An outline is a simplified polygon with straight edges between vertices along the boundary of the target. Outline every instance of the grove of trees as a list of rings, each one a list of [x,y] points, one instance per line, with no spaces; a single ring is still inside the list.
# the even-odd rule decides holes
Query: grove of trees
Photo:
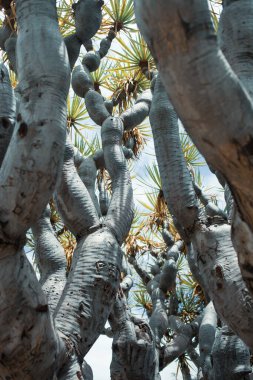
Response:
[[[85,356],[102,333],[112,340],[111,380],[159,380],[163,369],[176,360],[184,380],[249,380],[252,369],[251,353],[253,348],[253,209],[252,179],[253,133],[253,0],[107,0],[0,0],[0,164],[0,380],[93,380],[92,369],[86,361]],[[205,188],[200,169],[204,164],[217,179],[223,199],[212,189]],[[190,370],[194,362],[196,374]]]

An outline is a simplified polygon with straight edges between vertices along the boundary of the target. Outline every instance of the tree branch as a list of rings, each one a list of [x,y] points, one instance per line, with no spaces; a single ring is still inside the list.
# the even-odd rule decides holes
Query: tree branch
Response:
[[[159,76],[156,80],[150,114],[149,116],[153,134],[156,154],[162,182],[162,186],[168,206],[172,215],[176,220],[181,229],[180,233],[189,237],[193,230],[195,224],[198,218],[198,208],[190,174],[186,166],[179,138],[178,123],[177,116],[169,100]]]
[[[44,1],[40,0],[22,2],[18,0],[16,4],[17,8],[17,17],[19,29],[17,46],[19,83],[19,91],[21,95],[20,107],[14,132],[6,154],[5,164],[1,169],[0,181],[1,195],[0,201],[1,221],[1,241],[17,241],[42,212],[52,193],[62,161],[63,146],[65,141],[66,111],[66,99],[69,87],[69,67],[65,49],[58,28],[55,4],[53,0]],[[34,55],[34,46],[40,46]],[[41,39],[43,34],[43,44]]]
[[[248,347],[241,341],[239,337],[232,332],[225,324],[216,334],[215,341],[212,349],[213,371],[213,375],[215,379],[221,380],[227,377],[232,380],[235,380],[241,377],[242,378],[246,377],[251,372],[250,357],[250,353]]]
[[[194,180],[193,182],[194,189],[196,193],[196,194],[200,201],[205,207],[205,212],[207,216],[211,218],[218,217],[222,218],[222,219],[226,220],[228,219],[226,213],[222,210],[210,200],[210,199],[202,190]]]
[[[92,156],[87,158],[83,158],[83,159],[77,170],[80,177],[85,186],[89,193],[91,199],[97,211],[97,213],[99,217],[101,216],[101,212],[97,197],[95,193],[95,186],[97,175],[97,169],[95,161]]]
[[[149,0],[145,2],[145,8],[140,0],[135,0],[137,20],[140,28],[157,62],[163,81],[178,114],[189,134],[199,150],[213,167],[224,175],[230,187],[243,219],[253,231],[252,159],[251,143],[253,138],[252,128],[253,110],[252,102],[244,86],[232,70],[218,46],[206,0],[195,0],[191,2],[187,0],[168,0],[165,5],[163,0]],[[156,29],[149,27],[156,24]],[[238,5],[246,2],[238,1]],[[246,3],[252,7],[251,1]]]
[[[120,245],[130,228],[133,214],[131,206],[132,202],[132,192],[130,179],[121,145],[123,131],[122,124],[119,120],[110,117],[102,126],[102,141],[106,165],[112,180],[112,200],[106,217],[103,223],[91,226],[86,234],[78,240],[77,247],[74,254],[71,268],[64,291],[57,308],[55,315],[56,326],[63,335],[67,345],[73,346],[78,360],[82,361],[85,355],[103,330],[114,302],[120,279],[120,272],[122,257],[122,252]],[[114,206],[117,211],[114,217]]]
[[[57,186],[57,190],[55,196],[56,205],[59,213],[61,216],[65,224],[68,228],[75,236],[80,237],[87,235],[89,233],[89,229],[93,226],[99,225],[99,218],[94,204],[93,203],[89,193],[79,176],[75,167],[74,160],[74,150],[71,142],[67,140],[66,144],[63,169],[60,180]]]
[[[130,130],[136,127],[142,123],[149,114],[150,109],[152,100],[152,95],[150,90],[146,90],[138,97],[134,105],[129,109],[123,112],[120,116],[123,122],[124,126],[124,130]]]
[[[219,22],[218,37],[220,48],[228,61],[232,69],[236,74],[245,88],[246,88],[251,98],[253,98],[253,82],[252,78],[253,70],[253,61],[251,53],[253,49],[253,31],[252,27],[253,9],[252,2],[249,0],[242,0],[238,1],[223,1],[223,10],[221,14]]]
[[[0,276],[1,276],[0,290],[1,294],[0,307],[1,322],[0,327],[0,348],[2,355],[0,369],[1,375],[22,379],[29,378],[42,378],[52,379],[64,358],[65,350],[59,338],[56,334],[49,310],[47,298],[43,292],[32,267],[25,255],[21,249],[16,252],[10,249],[10,246],[5,246],[5,257],[1,256]]]
[[[231,240],[230,233],[230,226],[226,224],[221,225],[215,224],[211,226],[200,225],[196,230],[192,240],[193,247],[196,253],[197,264],[204,280],[204,286],[213,302],[216,311],[220,318],[225,321],[229,326],[249,347],[253,346],[253,335],[251,326],[252,321],[253,300],[242,278],[238,263],[238,259]]]
[[[200,326],[199,335],[199,340],[200,362],[200,366],[203,374],[208,380],[208,376],[210,376],[212,369],[211,353],[213,345],[215,340],[215,336],[217,325],[217,315],[212,302],[210,302],[206,307],[204,311],[203,318]]]
[[[55,236],[50,220],[50,208],[48,206],[41,216],[32,227],[35,243],[35,257],[40,273],[40,281],[43,291],[47,294],[49,307],[52,313],[55,309],[64,288],[66,280],[66,259],[64,251],[60,243]]]
[[[131,265],[133,265],[134,268],[137,273],[140,277],[144,285],[146,285],[152,280],[152,276],[139,265],[136,259],[132,256],[128,256],[128,260]]]
[[[195,327],[193,323],[191,324],[184,324],[178,317],[174,316],[169,316],[169,326],[175,333],[172,341],[164,347],[163,351],[161,351],[160,360],[160,371],[186,351],[190,344],[192,339],[197,332]]]
[[[13,128],[16,116],[15,113],[16,107],[15,96],[11,84],[8,71],[5,65],[1,62],[0,66],[0,124],[0,166],[1,166],[11,138],[13,132]]]
[[[17,47],[19,82],[19,89],[21,96],[20,110],[14,132],[1,169],[0,178],[1,195],[0,199],[1,227],[1,237],[0,254],[1,258],[0,275],[0,288],[1,295],[0,310],[1,320],[0,327],[1,373],[12,378],[52,378],[64,359],[65,350],[54,329],[46,298],[31,266],[22,250],[24,243],[23,238],[27,230],[41,214],[52,193],[62,159],[63,147],[65,139],[66,111],[66,100],[69,84],[69,68],[63,43],[58,28],[55,0],[16,0],[17,21],[19,30]]]
[[[120,245],[122,244],[130,229],[134,214],[133,193],[130,177],[122,147],[123,126],[121,120],[117,118],[109,117],[103,124],[101,134],[106,167],[110,175],[112,182],[112,195],[108,211],[105,220],[105,225],[113,230]]]
[[[133,318],[129,312],[126,299],[122,291],[117,297],[109,319],[112,328],[113,336],[113,344],[112,348],[113,352],[113,356],[111,366],[111,378],[114,380],[119,380],[123,378],[127,380],[150,380],[157,379],[158,371],[156,351],[150,327],[142,320]]]

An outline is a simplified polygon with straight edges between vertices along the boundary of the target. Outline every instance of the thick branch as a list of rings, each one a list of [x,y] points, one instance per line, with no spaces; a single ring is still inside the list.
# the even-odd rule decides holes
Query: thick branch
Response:
[[[170,0],[165,4],[163,0],[147,0],[144,7],[142,1],[135,0],[137,19],[140,28],[157,62],[163,81],[178,114],[189,134],[200,151],[214,168],[223,174],[229,184],[244,221],[253,229],[252,161],[252,151],[251,147],[253,136],[252,130],[253,108],[251,100],[243,84],[234,73],[219,48],[211,20],[207,0],[180,1]],[[234,3],[247,4],[243,1],[237,1],[229,6],[232,7]],[[252,9],[252,2],[248,1],[247,3]],[[156,25],[155,29],[150,25]]]
[[[142,123],[149,114],[150,108],[151,107],[152,95],[150,90],[146,90],[138,97],[134,105],[129,109],[123,112],[120,116],[123,122],[124,126],[124,130],[130,130],[136,127]]]
[[[153,332],[155,337],[156,347],[159,348],[160,346],[161,340],[168,328],[168,318],[165,305],[164,302],[165,298],[165,294],[162,290],[157,287],[158,288],[154,289],[151,295],[153,309],[152,310],[152,314],[149,321],[150,326]]]
[[[158,164],[162,182],[162,186],[168,206],[172,214],[176,219],[178,224],[184,229],[183,234],[190,234],[198,217],[198,210],[195,193],[192,184],[191,177],[186,165],[179,138],[178,123],[178,118],[169,100],[159,76],[156,80],[152,104],[150,114],[150,119]]]
[[[103,224],[92,225],[83,237],[79,239],[73,258],[72,265],[63,294],[56,310],[55,323],[64,336],[67,344],[74,347],[78,359],[82,361],[84,356],[89,350],[104,328],[113,304],[119,284],[122,253],[120,246],[124,237],[129,231],[133,215],[131,207],[132,199],[132,189],[121,144],[123,130],[122,125],[118,119],[109,118],[102,126],[102,141],[106,166],[112,179],[113,195],[109,210]],[[80,227],[85,221],[81,221]]]
[[[194,189],[196,193],[196,194],[200,201],[205,207],[205,212],[207,216],[211,218],[218,217],[223,218],[221,219],[227,220],[227,216],[226,213],[222,210],[210,200],[210,199],[202,190],[198,185],[196,182],[193,182]]]
[[[111,378],[114,380],[126,379],[127,380],[151,380],[158,379],[156,349],[153,341],[153,337],[149,327],[143,320],[132,318],[128,308],[125,296],[123,294],[119,294],[116,300],[109,319],[114,336],[112,350],[113,348],[113,356],[111,366]]]
[[[72,70],[79,56],[80,51],[82,43],[75,33],[71,35],[64,38],[64,41],[67,49],[70,66],[71,70]]]
[[[74,149],[69,139],[66,144],[63,169],[62,172],[55,196],[56,203],[58,211],[69,230],[76,236],[81,237],[86,235],[89,233],[89,229],[93,226],[99,225],[99,218],[94,204],[93,203],[89,193],[79,176],[75,167],[74,160]]]
[[[65,140],[66,99],[69,85],[69,68],[66,58],[66,54],[58,28],[55,1],[51,0],[16,0],[17,19],[19,29],[17,46],[19,81],[19,89],[21,96],[20,111],[12,138],[2,166],[0,176],[1,196],[0,200],[1,218],[1,279],[0,330],[1,360],[1,373],[6,377],[23,379],[36,378],[52,379],[65,353],[62,344],[54,330],[46,298],[30,264],[22,251],[23,242],[22,238],[26,231],[42,212],[51,195],[62,160],[62,146]]]
[[[112,196],[108,211],[105,220],[105,224],[114,231],[119,244],[122,244],[129,231],[133,218],[134,214],[133,193],[130,176],[122,148],[122,142],[123,128],[122,121],[118,118],[109,117],[103,124],[102,129],[102,142],[106,167],[110,175],[112,182]]]
[[[223,380],[226,378],[233,380],[248,378],[247,376],[251,371],[250,358],[250,354],[249,350],[246,346],[227,326],[223,326],[221,330],[216,333],[215,341],[212,349],[213,371],[214,378],[218,380]]]
[[[102,20],[102,13],[101,8],[104,2],[100,0],[79,0],[78,2],[73,4],[74,16],[75,20],[76,32],[79,39],[84,43],[86,42],[94,36],[99,28]]]
[[[110,200],[109,195],[104,182],[103,178],[102,178],[98,181],[99,199],[99,203],[100,209],[102,216],[105,216],[107,214],[109,206]]]
[[[133,266],[135,270],[140,277],[144,285],[146,285],[152,280],[152,276],[139,265],[137,261],[133,256],[129,256],[128,259],[129,263]]]
[[[15,252],[11,251],[10,247],[6,246],[4,250],[5,257],[1,257],[0,275],[1,280],[0,287],[1,296],[0,305],[0,313],[1,317],[0,330],[0,348],[2,357],[1,359],[0,372],[2,376],[18,379],[52,379],[55,372],[64,358],[63,346],[55,332],[53,322],[49,310],[47,298],[43,292],[32,267],[25,255],[21,250]]]
[[[169,316],[169,326],[175,333],[172,341],[164,347],[164,349],[160,356],[160,370],[161,370],[185,352],[189,346],[194,335],[196,335],[194,324],[184,324],[179,318],[174,316]]]
[[[253,44],[253,31],[252,27],[253,7],[251,0],[242,0],[238,1],[223,1],[223,10],[219,22],[219,29],[218,34],[220,47],[231,67],[247,90],[251,98],[253,98],[253,81],[252,77],[253,71],[253,60],[252,56]]]
[[[95,186],[97,175],[97,169],[95,161],[92,156],[82,160],[82,163],[79,165],[77,170],[80,177],[85,186],[89,193],[91,199],[97,211],[98,216],[100,217],[101,215],[100,207],[98,201],[95,191]]]
[[[176,285],[176,281],[177,269],[176,263],[179,257],[181,251],[183,247],[183,241],[179,240],[170,248],[166,254],[166,260],[162,268],[160,281],[159,284],[159,288],[163,290],[164,293],[175,290]]]
[[[0,201],[1,219],[1,239],[5,241],[15,241],[23,235],[29,227],[38,217],[46,206],[57,180],[57,175],[62,162],[62,156],[65,138],[66,114],[66,99],[69,87],[69,68],[66,51],[59,32],[55,6],[55,1],[32,0],[22,1],[17,0],[16,4],[17,8],[17,17],[19,29],[17,48],[18,61],[19,89],[21,96],[20,109],[12,138],[6,156],[5,164],[1,169],[0,181],[1,195]]]
[[[15,72],[16,75],[18,75],[17,68],[17,58],[16,54],[17,40],[17,36],[18,35],[14,34],[7,39],[6,40],[4,46],[4,50],[6,51],[8,59],[9,60],[11,69]]]
[[[217,325],[217,315],[212,302],[210,302],[206,307],[204,311],[202,323],[201,322],[199,333],[199,340],[200,362],[200,366],[202,370],[203,375],[208,379],[208,374],[209,376],[212,370],[211,353],[214,341],[215,341],[215,336]]]
[[[216,225],[207,227],[202,225],[196,230],[192,241],[194,250],[196,251],[196,257],[199,268],[205,283],[204,286],[213,302],[217,313],[229,326],[249,347],[253,347],[253,338],[252,327],[253,319],[252,315],[253,307],[253,300],[242,278],[238,262],[237,256],[231,241],[229,225]]]
[[[5,65],[2,62],[0,65],[0,165],[1,167],[6,152],[13,132],[13,128],[15,119],[15,111],[16,105],[14,92],[12,88],[10,80],[8,71]]]
[[[35,257],[40,273],[40,283],[42,284],[42,288],[48,297],[48,303],[51,311],[54,311],[58,302],[66,282],[66,259],[64,250],[55,235],[50,220],[50,208],[48,206],[41,216],[32,227],[35,243]]]

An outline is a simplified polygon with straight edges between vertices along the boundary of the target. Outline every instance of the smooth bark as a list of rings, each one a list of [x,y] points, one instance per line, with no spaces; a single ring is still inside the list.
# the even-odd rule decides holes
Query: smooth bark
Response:
[[[64,348],[55,330],[49,310],[48,303],[34,272],[23,251],[24,237],[26,231],[42,212],[52,193],[62,161],[63,146],[65,141],[66,99],[69,86],[69,66],[64,46],[58,28],[55,0],[42,1],[16,0],[16,6],[18,29],[17,51],[18,61],[19,87],[21,101],[14,132],[1,168],[0,177],[1,195],[0,199],[1,239],[0,250],[1,262],[0,273],[1,283],[1,321],[0,326],[1,374],[7,378],[28,380],[36,378],[52,379],[56,371],[64,359]]]
[[[194,188],[182,154],[179,138],[177,120],[172,125],[171,120],[175,120],[175,112],[166,94],[163,86],[158,77],[154,90],[154,100],[162,98],[162,102],[152,104],[150,117],[152,130],[154,137],[157,157],[160,164],[167,163],[167,171],[162,166],[161,175],[164,192],[169,210],[171,209],[180,227],[180,232],[186,233],[187,240],[191,241],[195,256],[193,260],[198,265],[203,281],[203,285],[213,303],[218,314],[244,341],[248,346],[253,347],[252,322],[252,298],[241,276],[237,256],[231,241],[231,228],[226,219],[221,215],[220,210],[213,207],[209,207],[213,214],[201,216],[198,205],[194,196]],[[178,183],[176,195],[174,195],[174,181]],[[167,180],[168,176],[174,179],[171,183]],[[175,208],[176,198],[180,200]],[[159,107],[161,107],[161,116],[159,116]],[[182,158],[175,160],[174,156]],[[178,177],[181,172],[185,174]],[[173,146],[176,152],[172,151]]]

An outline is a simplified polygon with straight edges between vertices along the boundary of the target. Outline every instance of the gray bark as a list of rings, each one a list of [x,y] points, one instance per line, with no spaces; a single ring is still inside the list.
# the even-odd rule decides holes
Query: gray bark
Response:
[[[17,50],[18,59],[19,89],[21,96],[19,115],[9,147],[6,153],[4,163],[1,170],[0,184],[2,191],[0,202],[1,216],[1,240],[6,241],[12,241],[20,238],[41,213],[45,207],[55,185],[59,168],[62,162],[62,150],[65,139],[66,101],[69,85],[69,67],[62,39],[59,34],[54,1],[43,2],[43,7],[40,1],[36,1],[31,4],[31,8],[27,14],[27,8],[23,3],[17,2],[17,17],[19,24],[19,30]],[[43,48],[38,49],[38,54],[34,54],[34,49],[40,42],[42,33],[44,35]],[[36,22],[39,16],[40,22]],[[39,6],[40,12],[36,11]],[[51,52],[49,57],[47,51]],[[27,49],[22,48],[27,45]]]
[[[169,326],[174,332],[174,336],[172,341],[165,346],[160,355],[160,371],[166,366],[172,362],[186,351],[190,345],[193,337],[198,333],[198,328],[199,322],[194,322],[190,324],[186,324],[181,321],[180,318],[171,315],[169,318]]]
[[[212,364],[211,353],[213,345],[215,340],[215,336],[217,324],[217,315],[212,302],[210,302],[206,307],[204,311],[203,318],[200,326],[199,335],[199,341],[200,361],[200,365],[203,374],[203,378],[207,380],[212,380]]]
[[[160,378],[158,368],[157,355],[154,342],[154,337],[148,324],[143,320],[132,317],[127,305],[126,297],[122,291],[120,291],[117,297],[109,319],[113,335],[113,346],[112,344],[113,355],[110,370],[111,368],[111,379],[116,380],[155,380]],[[126,287],[124,278],[122,285],[122,290]]]
[[[70,66],[71,70],[72,70],[79,56],[80,51],[82,43],[75,33],[71,35],[64,38],[64,41],[67,49]]]
[[[229,224],[221,217],[218,209],[207,221],[198,220],[198,205],[195,200],[192,182],[183,157],[179,141],[178,128],[175,112],[165,92],[164,88],[158,78],[154,90],[154,106],[152,103],[150,119],[155,141],[155,146],[158,162],[161,168],[161,178],[168,207],[181,225],[180,232],[186,233],[187,240],[192,241],[193,249],[196,253],[196,261],[198,265],[204,282],[203,285],[214,304],[217,312],[248,346],[253,347],[253,336],[251,331],[252,317],[252,299],[241,276],[237,256],[232,244],[230,236],[231,229]],[[168,181],[169,175],[174,181]],[[161,114],[158,113],[161,106]],[[177,185],[175,194],[175,182]],[[182,173],[179,177],[178,173]]]
[[[214,380],[223,380],[227,378],[234,380],[246,379],[248,374],[251,373],[250,357],[250,353],[248,349],[245,345],[227,326],[223,326],[220,330],[217,331],[214,344],[212,350],[213,374]]]
[[[149,117],[152,128],[157,159],[162,182],[163,191],[173,217],[176,217],[178,224],[183,227],[183,231],[179,231],[183,237],[187,237],[193,229],[198,217],[198,212],[196,196],[192,186],[192,180],[189,172],[186,166],[179,139],[178,124],[178,118],[169,100],[159,76],[156,80],[152,104]],[[174,164],[177,168],[176,172],[169,170]]]
[[[99,28],[102,20],[102,14],[101,7],[104,2],[100,0],[79,0],[78,2],[73,4],[74,13],[76,29],[76,33],[79,39],[84,43],[86,42],[94,36]]]
[[[55,331],[49,310],[47,300],[32,268],[22,250],[24,242],[23,238],[27,230],[41,214],[52,193],[62,161],[62,155],[65,138],[66,114],[66,100],[69,84],[69,67],[62,39],[58,30],[55,1],[28,0],[24,1],[16,0],[17,21],[19,30],[17,44],[19,87],[21,96],[20,109],[13,135],[2,165],[0,179],[1,192],[0,203],[1,225],[1,242],[0,246],[1,258],[1,291],[1,316],[0,327],[1,375],[6,378],[30,380],[36,378],[52,379],[56,370],[64,359],[64,347]],[[41,39],[43,34],[43,44]]]
[[[101,216],[101,212],[97,197],[95,191],[95,186],[97,175],[97,169],[95,161],[93,157],[89,157],[85,159],[84,158],[78,169],[78,173],[81,179],[89,193],[91,199],[97,211],[99,217]]]
[[[0,48],[3,50],[5,50],[5,43],[7,39],[11,36],[12,32],[11,28],[10,27],[6,21],[5,19],[4,24],[0,30]]]
[[[48,298],[48,304],[51,311],[53,313],[56,307],[66,282],[66,259],[64,250],[55,235],[50,220],[50,207],[48,206],[41,216],[32,227],[35,243],[35,258],[40,274],[40,282],[44,291]]]
[[[142,123],[149,114],[150,109],[151,105],[152,97],[150,90],[146,90],[138,97],[133,107],[123,112],[120,117],[123,121],[125,131],[126,130],[130,130],[136,127]]]
[[[55,199],[58,211],[68,229],[77,237],[81,237],[87,235],[90,227],[99,225],[99,218],[95,207],[89,193],[78,174],[74,162],[74,150],[70,141],[67,141],[65,150],[63,170],[57,187],[57,191],[55,195]]]
[[[16,59],[17,61],[16,54],[17,36],[15,35],[11,35],[5,42],[4,46],[4,50],[6,51],[10,64],[11,69],[17,74],[17,64]]]
[[[1,93],[0,100],[0,166],[2,163],[9,144],[13,131],[14,124],[16,117],[15,113],[16,109],[15,95],[10,82],[9,75],[8,71],[5,65],[2,62],[0,65],[0,95]]]
[[[108,211],[102,224],[100,222],[96,210],[85,187],[74,168],[74,150],[68,143],[65,159],[65,163],[57,197],[61,200],[61,213],[65,222],[78,237],[78,241],[67,283],[55,313],[55,320],[57,328],[63,333],[67,343],[73,346],[78,359],[82,360],[94,342],[102,332],[115,298],[117,289],[119,285],[122,254],[120,246],[129,230],[133,216],[132,190],[130,178],[121,144],[123,131],[121,120],[110,117],[102,125],[102,142],[106,167],[109,172],[112,182],[112,196]],[[81,207],[83,212],[80,217]]]
[[[143,8],[141,1],[135,0],[138,23],[156,60],[165,86],[171,98],[179,116],[197,147],[211,165],[223,175],[230,187],[243,222],[248,225],[252,235],[253,228],[252,169],[252,123],[253,111],[251,95],[251,75],[252,59],[250,55],[252,43],[252,34],[251,17],[253,5],[251,1],[245,0],[227,2],[222,18],[223,26],[221,32],[226,58],[220,49],[212,24],[207,0],[195,0],[190,3],[186,0],[177,1],[173,0],[167,1],[165,6],[163,1],[148,0]],[[238,252],[240,262],[248,272],[243,274],[249,288],[252,289],[252,255],[247,255],[247,249],[243,247]],[[149,25],[157,25],[155,32]],[[233,17],[234,14],[240,14],[240,17]]]

